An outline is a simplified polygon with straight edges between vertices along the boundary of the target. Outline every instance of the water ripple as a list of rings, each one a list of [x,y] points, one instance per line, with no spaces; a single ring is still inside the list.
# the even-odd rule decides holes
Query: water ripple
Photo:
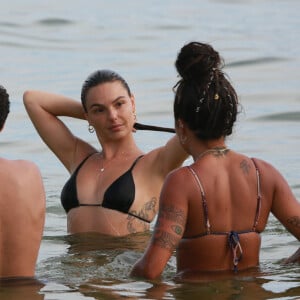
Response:
[[[226,64],[227,67],[237,67],[251,65],[255,65],[260,64],[277,62],[286,60],[286,59],[278,57],[258,57],[260,58],[241,60],[237,61]]]
[[[13,27],[13,28],[17,27],[21,27],[21,25],[16,23],[10,22],[0,22],[0,27]]]
[[[55,26],[60,25],[58,26],[65,25],[69,25],[75,23],[73,21],[61,18],[47,18],[45,19],[40,20],[36,23],[43,25],[50,26]]]
[[[25,40],[28,41],[28,40],[46,42],[61,42],[62,40],[55,37],[50,38],[49,36],[44,36],[29,34],[21,32],[19,32],[11,30],[4,30],[0,28],[0,35],[3,35],[6,40],[11,39],[15,39],[18,41],[12,43],[19,44],[20,44],[20,38]],[[4,40],[2,40],[1,44],[5,45],[6,44],[10,45],[11,43]]]
[[[286,112],[274,114],[266,115],[255,118],[254,119],[254,120],[271,121],[300,121],[300,111],[295,111],[291,112]]]
[[[181,30],[187,30],[191,27],[190,26],[178,24],[171,24],[167,25],[159,25],[155,27],[156,29],[161,30],[176,30],[174,31]]]

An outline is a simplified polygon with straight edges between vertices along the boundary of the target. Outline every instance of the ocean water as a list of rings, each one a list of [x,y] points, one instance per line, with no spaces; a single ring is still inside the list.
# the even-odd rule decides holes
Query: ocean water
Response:
[[[179,284],[172,280],[175,270],[175,260],[172,256],[160,282],[136,281],[128,277],[132,264],[141,256],[150,234],[144,234],[118,239],[91,234],[68,236],[66,230],[66,217],[59,200],[61,188],[68,177],[68,173],[41,141],[27,117],[22,102],[22,94],[27,89],[40,89],[64,94],[79,99],[82,82],[93,71],[100,68],[107,68],[115,70],[125,77],[136,97],[138,120],[144,123],[173,126],[172,106],[173,96],[172,87],[177,81],[174,62],[179,49],[187,42],[194,40],[211,43],[221,54],[225,60],[225,71],[236,88],[243,108],[232,136],[227,141],[229,147],[251,156],[263,158],[276,166],[288,181],[295,195],[300,199],[299,169],[300,127],[300,20],[299,16],[300,2],[296,0],[216,0],[114,1],[53,0],[49,1],[25,0],[13,0],[1,2],[0,17],[0,83],[8,89],[12,103],[11,110],[5,129],[0,136],[0,156],[8,158],[23,158],[35,161],[41,169],[47,193],[47,211],[45,229],[37,265],[36,276],[42,282],[31,285],[20,283],[0,289],[0,299],[65,299],[295,299],[300,298],[300,266],[281,266],[280,260],[292,254],[299,246],[299,242],[287,232],[274,217],[270,216],[268,227],[262,235],[261,264],[261,275],[240,275],[232,279],[217,279],[209,283]],[[147,151],[164,143],[171,135],[167,133],[137,132],[136,139],[143,150]],[[87,125],[84,121],[66,120],[78,135],[97,145],[95,138],[88,133]]]

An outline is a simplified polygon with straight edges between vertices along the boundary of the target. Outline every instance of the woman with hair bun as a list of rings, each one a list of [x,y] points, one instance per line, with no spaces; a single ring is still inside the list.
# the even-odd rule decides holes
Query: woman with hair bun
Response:
[[[208,274],[229,274],[259,266],[259,256],[261,241],[260,233],[265,229],[270,212],[280,221],[291,234],[300,240],[300,205],[283,176],[271,164],[256,158],[250,158],[227,147],[225,138],[231,134],[237,116],[239,103],[236,92],[222,71],[222,61],[218,53],[208,44],[192,42],[183,47],[179,53],[175,65],[181,78],[175,87],[174,112],[176,131],[182,146],[193,158],[194,162],[171,172],[167,177],[162,189],[158,217],[151,240],[143,256],[134,266],[130,275],[152,279],[160,276],[172,254],[176,249],[177,267],[177,278],[182,280],[205,279]],[[299,252],[292,259],[299,260]]]

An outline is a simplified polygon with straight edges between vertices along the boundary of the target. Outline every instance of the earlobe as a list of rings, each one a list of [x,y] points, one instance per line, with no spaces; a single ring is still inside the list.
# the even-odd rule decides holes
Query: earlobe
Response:
[[[182,128],[183,130],[184,126],[181,120],[179,118],[178,123],[179,128]]]
[[[186,143],[187,139],[187,137],[184,123],[183,122],[181,119],[178,119],[177,124],[177,134],[181,144],[184,145]]]
[[[178,128],[179,128],[184,131],[185,131],[186,126],[185,125],[184,120],[183,122],[180,118],[179,120],[178,118],[177,123]]]
[[[132,112],[134,117],[134,121],[136,121],[137,117],[136,116],[136,111],[135,102],[135,98],[133,94],[130,96],[132,107]]]
[[[135,98],[133,94],[130,96],[130,97],[133,109],[134,113],[136,111],[135,102]]]

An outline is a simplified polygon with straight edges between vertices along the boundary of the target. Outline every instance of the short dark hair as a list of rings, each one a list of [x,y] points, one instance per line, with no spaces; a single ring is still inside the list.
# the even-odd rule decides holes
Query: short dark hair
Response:
[[[9,100],[9,96],[6,90],[3,86],[0,85],[0,129],[2,129],[7,118],[9,112],[10,104]]]

